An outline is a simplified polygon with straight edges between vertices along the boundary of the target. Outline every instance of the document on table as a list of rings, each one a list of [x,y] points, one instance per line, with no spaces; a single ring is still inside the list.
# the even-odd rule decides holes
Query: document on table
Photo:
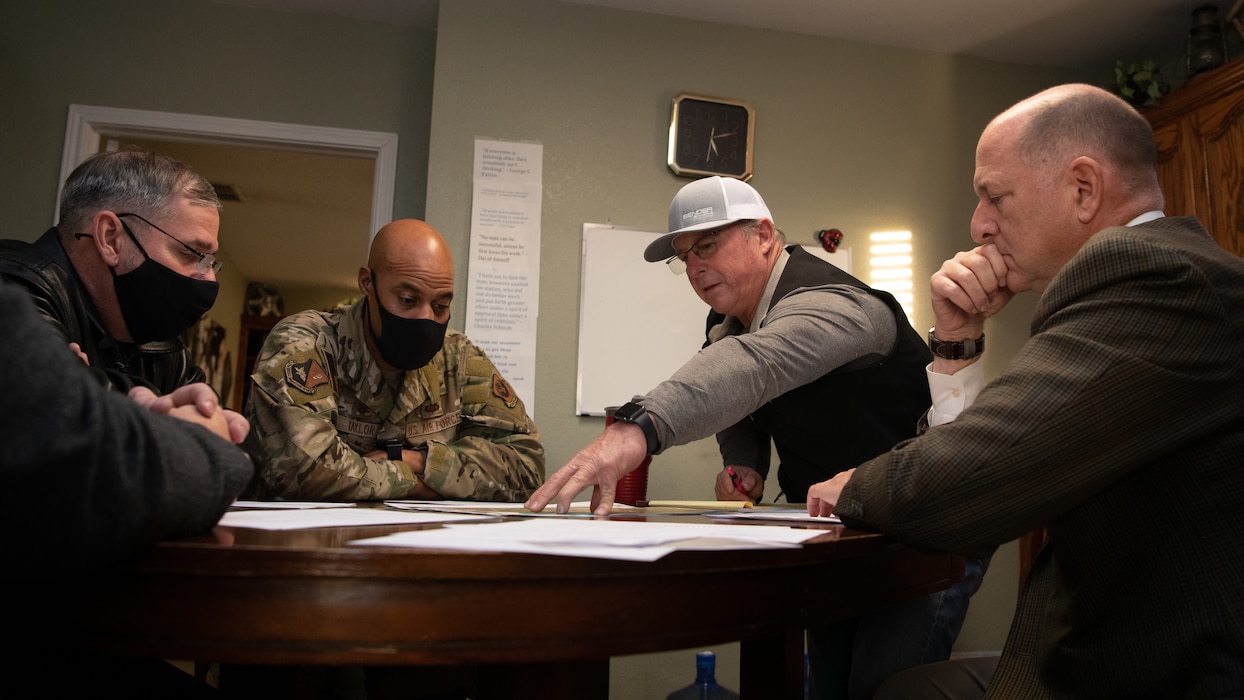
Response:
[[[824,516],[813,516],[808,514],[806,507],[791,508],[781,507],[761,507],[759,508],[740,510],[736,512],[713,514],[713,518],[753,520],[773,520],[829,524],[841,524],[841,520],[836,515]]]
[[[307,509],[280,509],[238,510],[226,512],[218,523],[225,526],[269,530],[282,530],[353,526],[459,522],[475,520],[492,520],[492,516],[463,514],[420,512],[407,512],[378,508],[311,508]]]
[[[487,502],[456,500],[419,500],[397,499],[383,501],[386,507],[401,510],[480,514],[487,514],[495,516],[514,516],[537,517],[558,516],[554,503],[543,511],[538,513],[527,510],[523,503],[503,502]],[[593,516],[589,501],[572,502],[569,512],[561,516]],[[613,509],[614,513],[624,513],[637,511],[636,507],[623,504],[615,504]]]
[[[235,500],[229,508],[246,509],[273,510],[294,509],[346,508],[351,508],[357,505],[352,502],[299,501],[271,501],[249,500]]]
[[[381,537],[356,540],[350,543],[357,545],[544,554],[641,561],[654,561],[676,550],[783,548],[795,547],[823,533],[779,526],[648,522],[564,519],[532,519],[465,525],[450,524],[442,528],[397,533]]]

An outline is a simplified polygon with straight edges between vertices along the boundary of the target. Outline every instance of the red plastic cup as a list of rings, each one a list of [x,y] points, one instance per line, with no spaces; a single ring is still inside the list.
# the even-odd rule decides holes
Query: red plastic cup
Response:
[[[647,492],[648,474],[651,457],[650,455],[645,457],[638,467],[624,476],[617,482],[615,498],[615,502],[633,506],[647,499]]]
[[[615,502],[633,506],[647,499],[648,472],[651,461],[651,455],[647,455],[637,467],[618,480],[616,487]],[[619,406],[606,407],[606,426],[614,423],[614,413]]]

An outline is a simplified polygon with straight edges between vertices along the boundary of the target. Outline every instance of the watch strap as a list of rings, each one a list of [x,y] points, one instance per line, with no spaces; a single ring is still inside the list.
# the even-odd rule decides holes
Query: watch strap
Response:
[[[644,406],[634,402],[630,402],[615,410],[614,415],[614,421],[633,423],[641,429],[645,437],[647,454],[651,455],[656,453],[660,447],[659,440],[654,422]]]
[[[380,445],[386,452],[387,459],[392,460],[402,460],[403,443],[401,439],[395,438],[380,440]]]
[[[953,360],[966,360],[975,358],[983,353],[985,345],[983,333],[979,338],[956,341],[946,341],[937,338],[934,333],[935,329],[931,328],[928,333],[928,344],[931,352],[941,358]]]

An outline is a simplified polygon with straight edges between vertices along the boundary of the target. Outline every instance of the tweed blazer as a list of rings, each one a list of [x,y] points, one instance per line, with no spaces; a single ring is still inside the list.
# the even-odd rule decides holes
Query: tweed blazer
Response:
[[[1051,282],[1035,308],[1030,338],[1013,361],[955,421],[935,428],[858,467],[834,510],[849,524],[877,528],[913,545],[977,556],[1038,526],[1047,526],[1049,538],[1025,584],[988,698],[1202,698],[1244,695],[1244,261],[1218,247],[1195,218],[1164,218],[1135,227],[1110,227],[1093,236]]]

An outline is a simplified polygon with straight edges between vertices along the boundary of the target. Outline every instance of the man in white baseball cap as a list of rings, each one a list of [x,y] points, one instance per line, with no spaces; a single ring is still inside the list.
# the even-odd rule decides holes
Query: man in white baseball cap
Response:
[[[562,513],[584,488],[593,486],[593,511],[602,515],[612,508],[617,480],[640,464],[646,455],[716,434],[725,467],[716,477],[716,498],[760,501],[764,495],[772,444],[779,455],[778,489],[791,503],[803,503],[810,487],[875,456],[917,433],[917,424],[931,405],[926,372],[932,356],[892,295],[872,288],[796,245],[787,246],[759,192],[736,178],[708,177],[685,185],[669,207],[669,232],[655,239],[643,253],[647,262],[665,262],[674,274],[685,274],[697,295],[710,306],[705,346],[669,379],[618,409],[605,432],[548,479],[526,504],[538,512],[554,499]],[[808,634],[814,697],[871,698],[872,691],[892,673],[917,664],[947,659],[972,595],[979,586],[985,562],[968,561],[965,581],[946,591]]]

